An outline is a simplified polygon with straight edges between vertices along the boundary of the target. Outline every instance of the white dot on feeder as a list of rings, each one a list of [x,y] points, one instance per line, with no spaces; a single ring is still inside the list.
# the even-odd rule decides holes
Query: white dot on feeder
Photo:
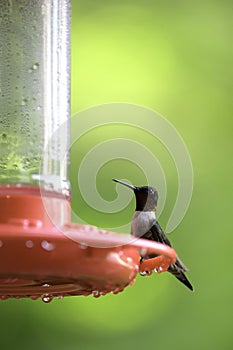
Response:
[[[29,240],[28,241],[27,240],[25,244],[27,248],[32,248],[34,245],[33,241]]]
[[[52,251],[54,249],[54,245],[53,244],[48,242],[49,241],[44,240],[41,242],[41,246],[44,250],[48,251]]]

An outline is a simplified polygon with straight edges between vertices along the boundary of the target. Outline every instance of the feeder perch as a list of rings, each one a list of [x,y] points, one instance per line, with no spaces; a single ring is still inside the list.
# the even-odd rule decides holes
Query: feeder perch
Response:
[[[95,298],[110,292],[117,293],[133,283],[138,272],[150,274],[155,268],[159,272],[165,271],[176,259],[176,253],[171,247],[141,239],[135,240],[131,236],[113,233],[90,226],[70,223],[70,199],[71,193],[68,177],[69,151],[69,121],[70,117],[69,64],[70,0],[0,0],[0,159],[0,299],[27,297],[33,299],[41,298],[45,302],[49,302],[55,297],[93,294]],[[156,253],[156,258],[140,262],[140,257]]]

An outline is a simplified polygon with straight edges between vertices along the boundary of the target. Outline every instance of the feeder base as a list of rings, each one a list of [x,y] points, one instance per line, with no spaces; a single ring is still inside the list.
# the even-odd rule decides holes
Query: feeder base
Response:
[[[97,298],[110,292],[115,294],[123,290],[127,286],[132,285],[138,272],[151,271],[155,268],[163,267],[163,271],[176,260],[176,254],[173,249],[165,245],[141,239],[136,239],[129,235],[123,235],[110,232],[87,225],[77,225],[69,223],[70,211],[69,201],[63,198],[46,193],[42,196],[39,188],[16,186],[0,186],[0,299],[5,300],[12,297],[17,298],[27,297],[34,300],[40,298],[45,302],[49,302],[55,297],[61,298],[65,296],[82,295],[92,295]],[[140,257],[150,254],[161,255],[154,259],[144,260],[140,266]]]

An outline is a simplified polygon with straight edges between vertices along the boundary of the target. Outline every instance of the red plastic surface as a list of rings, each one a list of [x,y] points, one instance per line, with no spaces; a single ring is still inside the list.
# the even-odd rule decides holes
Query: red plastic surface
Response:
[[[92,294],[96,297],[110,292],[117,293],[133,283],[138,272],[151,271],[156,267],[160,273],[164,271],[176,260],[176,254],[173,249],[155,242],[140,239],[132,241],[132,236],[112,233],[92,226],[69,224],[69,201],[65,199],[44,193],[42,197],[39,188],[8,186],[0,186],[0,299],[27,297],[34,299],[41,298],[45,302],[51,301],[53,297],[61,297],[71,295],[87,295]],[[140,256],[145,256],[152,253],[161,255],[154,259],[146,260],[140,264]]]

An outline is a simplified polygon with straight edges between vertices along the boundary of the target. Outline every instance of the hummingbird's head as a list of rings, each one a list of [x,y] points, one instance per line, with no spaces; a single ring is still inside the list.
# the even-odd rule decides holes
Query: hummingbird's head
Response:
[[[133,190],[136,198],[136,211],[155,211],[157,207],[158,195],[158,193],[156,189],[150,186],[146,186],[138,187],[132,185],[121,181],[116,179],[112,179],[112,180],[130,188]]]

